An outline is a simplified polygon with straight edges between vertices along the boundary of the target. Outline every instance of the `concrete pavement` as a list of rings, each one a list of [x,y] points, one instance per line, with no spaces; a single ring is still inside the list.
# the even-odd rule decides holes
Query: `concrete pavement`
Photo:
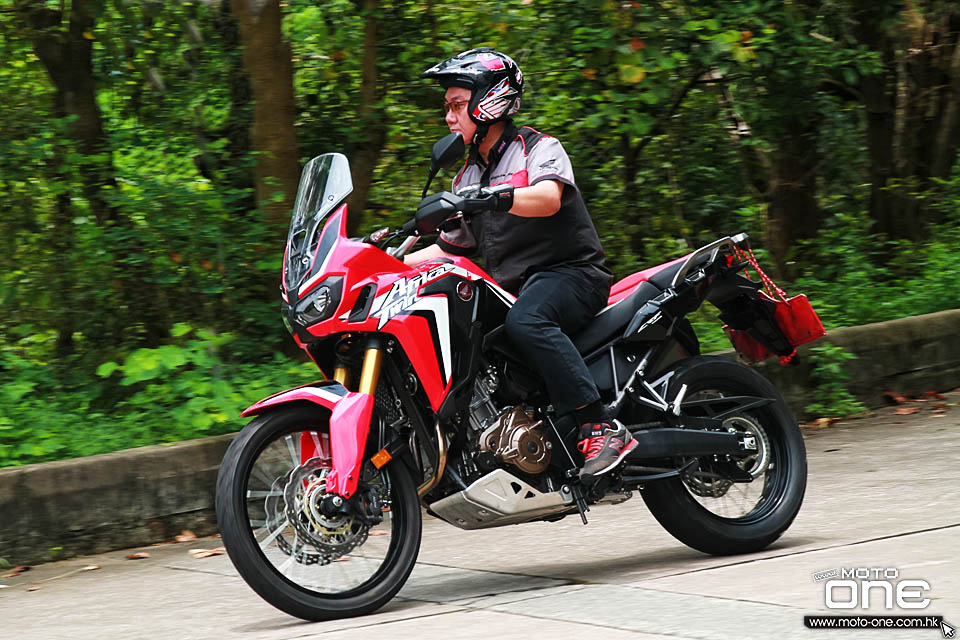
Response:
[[[947,412],[934,412],[932,403],[915,403],[918,413],[897,416],[892,409],[820,430],[804,430],[811,472],[806,498],[798,519],[782,539],[762,553],[726,558],[707,557],[678,543],[653,520],[638,496],[622,505],[593,508],[587,528],[574,516],[554,524],[538,523],[468,533],[427,517],[419,563],[401,594],[378,613],[362,618],[309,624],[287,616],[262,601],[239,579],[225,555],[196,559],[187,550],[219,546],[216,538],[109,553],[42,565],[16,577],[0,579],[0,637],[36,639],[217,638],[484,638],[688,638],[721,639],[778,638],[932,639],[942,637],[939,630],[855,631],[805,629],[802,616],[847,613],[938,615],[960,624],[960,421],[960,394],[949,394]],[[882,611],[878,591],[871,610],[831,611],[825,607],[824,583],[813,581],[813,572],[856,567],[897,568],[901,579],[923,579],[931,584],[926,609]],[[129,560],[125,556],[141,550],[151,554],[147,559]],[[100,565],[98,570],[77,571],[87,565]]]

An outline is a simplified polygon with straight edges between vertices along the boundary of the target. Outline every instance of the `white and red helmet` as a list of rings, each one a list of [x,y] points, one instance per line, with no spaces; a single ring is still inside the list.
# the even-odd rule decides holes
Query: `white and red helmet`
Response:
[[[518,65],[512,58],[489,47],[483,47],[465,51],[426,70],[420,77],[437,79],[444,88],[455,86],[466,88],[472,92],[468,107],[469,118],[479,126],[487,126],[511,117],[519,111],[524,87],[523,75]]]

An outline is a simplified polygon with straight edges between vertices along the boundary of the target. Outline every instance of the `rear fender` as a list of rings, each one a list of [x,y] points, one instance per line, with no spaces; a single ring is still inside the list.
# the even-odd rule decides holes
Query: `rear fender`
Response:
[[[328,487],[337,494],[349,498],[356,491],[362,459],[370,429],[374,399],[372,395],[347,391],[339,382],[327,381],[296,387],[271,396],[247,408],[241,415],[245,417],[256,415],[277,407],[291,403],[307,401],[330,410],[329,429],[332,470],[326,480]],[[317,455],[316,447],[305,439],[301,444],[301,463]]]

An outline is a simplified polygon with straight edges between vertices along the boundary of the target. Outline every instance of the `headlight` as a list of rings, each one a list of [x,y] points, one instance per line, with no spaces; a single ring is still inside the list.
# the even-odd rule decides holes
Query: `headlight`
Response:
[[[327,319],[333,315],[339,305],[342,289],[342,277],[330,277],[325,280],[296,305],[295,317],[298,324],[305,327]]]
[[[328,286],[321,286],[315,296],[314,295],[313,305],[315,312],[321,316],[326,312],[327,308],[330,304],[331,300],[330,290]]]

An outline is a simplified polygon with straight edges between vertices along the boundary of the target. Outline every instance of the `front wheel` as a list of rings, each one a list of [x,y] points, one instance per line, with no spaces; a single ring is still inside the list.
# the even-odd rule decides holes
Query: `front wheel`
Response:
[[[316,406],[290,405],[257,417],[240,432],[227,450],[218,475],[216,507],[222,539],[229,556],[240,575],[266,601],[292,616],[315,621],[369,614],[385,604],[400,590],[415,565],[421,538],[421,513],[413,478],[399,459],[379,470],[365,463],[356,496],[365,495],[367,508],[363,516],[343,513],[330,517],[321,507],[326,492],[325,479],[331,468],[328,424],[329,412]],[[371,503],[377,515],[370,518]]]
[[[717,555],[748,553],[761,550],[779,538],[795,519],[804,497],[807,474],[805,446],[792,412],[779,392],[762,376],[745,365],[715,357],[694,357],[679,363],[669,381],[667,398],[673,398],[685,383],[688,388],[684,403],[735,396],[751,396],[773,399],[770,404],[724,417],[723,428],[751,437],[757,444],[757,451],[749,456],[728,460],[718,456],[698,457],[695,473],[648,484],[641,493],[651,513],[666,530],[683,543],[702,552]],[[697,415],[711,417],[710,403],[699,403]]]

